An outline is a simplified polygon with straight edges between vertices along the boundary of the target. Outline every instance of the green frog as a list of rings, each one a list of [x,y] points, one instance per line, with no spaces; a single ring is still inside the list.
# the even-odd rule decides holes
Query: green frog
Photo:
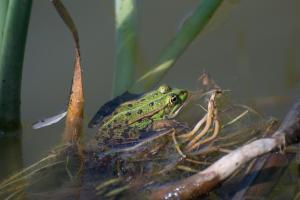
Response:
[[[117,97],[118,100],[110,102],[102,106],[91,122],[90,125],[100,124],[98,135],[97,133],[98,140],[104,141],[111,140],[117,141],[118,140],[134,140],[140,137],[141,132],[150,131],[154,123],[166,119],[173,119],[179,112],[188,98],[188,92],[187,90],[172,88],[166,85],[161,85],[157,89],[136,97],[130,100],[123,102]],[[114,106],[113,110],[108,108]],[[120,101],[117,104],[116,101]]]

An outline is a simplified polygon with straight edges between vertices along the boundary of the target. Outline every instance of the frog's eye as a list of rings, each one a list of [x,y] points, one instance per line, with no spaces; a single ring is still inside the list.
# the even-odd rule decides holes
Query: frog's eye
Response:
[[[177,95],[173,94],[172,93],[170,101],[172,104],[176,104],[178,102],[178,98]]]
[[[159,92],[163,94],[164,94],[170,91],[171,89],[169,86],[165,85],[161,85],[158,89]]]

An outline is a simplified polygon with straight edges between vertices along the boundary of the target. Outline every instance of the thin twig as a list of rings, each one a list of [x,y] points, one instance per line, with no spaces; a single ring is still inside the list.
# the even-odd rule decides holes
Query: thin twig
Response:
[[[181,135],[177,137],[182,138],[189,138],[193,136],[200,128],[206,121],[207,119],[207,114],[205,114],[205,115],[195,126],[192,131],[189,132]]]
[[[195,173],[199,172],[199,170],[194,169],[190,167],[182,165],[177,165],[176,168],[177,169],[188,172]]]
[[[247,114],[249,113],[249,110],[247,110],[243,112],[232,120],[227,123],[226,124],[221,127],[224,128],[236,122],[242,118]]]
[[[216,95],[216,91],[215,93],[213,93],[209,101],[208,106],[208,110],[206,122],[205,126],[201,132],[194,138],[189,142],[186,148],[187,151],[189,151],[194,148],[191,147],[206,134],[211,126],[213,119],[214,107],[215,107],[214,103],[214,99]]]
[[[186,155],[182,152],[176,139],[175,132],[176,132],[175,129],[173,129],[172,138],[176,149],[179,154],[184,158],[186,158]]]
[[[115,196],[125,191],[126,189],[127,191],[130,187],[131,186],[127,185],[119,188],[117,188],[109,192],[104,196],[109,197]]]
[[[214,131],[212,136],[208,138],[204,139],[206,140],[201,140],[196,143],[189,148],[188,151],[191,151],[196,148],[211,141],[216,138],[219,132],[221,127],[220,124],[219,120],[217,118],[217,109],[214,109]]]
[[[94,189],[99,190],[100,190],[110,185],[112,185],[118,183],[123,179],[119,178],[114,178],[112,179],[107,180],[109,181],[104,181],[106,182],[99,184],[101,185],[96,186],[96,188]]]

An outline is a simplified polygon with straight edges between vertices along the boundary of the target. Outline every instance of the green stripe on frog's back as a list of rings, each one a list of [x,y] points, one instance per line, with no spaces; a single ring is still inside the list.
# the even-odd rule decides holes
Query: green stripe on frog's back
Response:
[[[146,117],[149,118],[164,108],[167,104],[165,101],[167,101],[166,97],[167,94],[163,95],[159,95],[158,92],[152,92],[149,97],[147,93],[137,100],[123,103],[120,108],[121,109],[116,109],[116,110],[112,115],[112,116],[108,118],[106,122],[104,122],[102,127],[105,128],[113,128],[116,126],[127,126],[142,119]]]
[[[172,92],[172,89],[168,86],[164,84],[165,85],[162,85],[155,90],[148,92],[141,96],[140,98],[126,102],[123,103],[122,106],[121,105],[119,109],[120,112],[126,110],[134,105],[138,107],[145,104],[150,102],[154,100],[155,99],[159,98],[161,96],[167,95],[167,94]],[[127,106],[129,107],[126,107]]]
[[[132,108],[134,106],[138,107],[143,106],[143,105],[152,101],[160,95],[158,91],[156,90],[155,90],[148,93],[146,93],[139,98],[137,99],[126,102],[124,102],[118,109],[117,108],[118,112],[122,112]]]

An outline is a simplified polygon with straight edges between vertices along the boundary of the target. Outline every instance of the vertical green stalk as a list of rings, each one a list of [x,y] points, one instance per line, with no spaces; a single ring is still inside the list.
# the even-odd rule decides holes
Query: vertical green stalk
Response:
[[[113,97],[123,93],[133,84],[134,80],[136,60],[137,36],[137,30],[136,26],[137,22],[137,15],[136,0],[115,0],[115,19],[116,47],[115,70],[114,69]]]
[[[3,37],[3,33],[5,22],[7,12],[8,2],[10,0],[2,0],[0,3],[0,48],[1,46]]]
[[[161,79],[174,64],[179,57],[183,54],[185,50],[203,29],[223,1],[224,0],[202,0],[193,13],[189,17],[185,19],[180,29],[175,35],[167,47],[163,52],[159,58],[157,62],[152,69],[137,80],[132,87],[130,91],[134,93],[139,93],[149,89]]]
[[[29,20],[32,2],[32,0],[1,0],[0,9],[0,30],[1,34],[0,43],[0,129],[5,130],[10,130],[18,128],[20,125],[20,99],[22,68],[24,53],[26,39]]]

